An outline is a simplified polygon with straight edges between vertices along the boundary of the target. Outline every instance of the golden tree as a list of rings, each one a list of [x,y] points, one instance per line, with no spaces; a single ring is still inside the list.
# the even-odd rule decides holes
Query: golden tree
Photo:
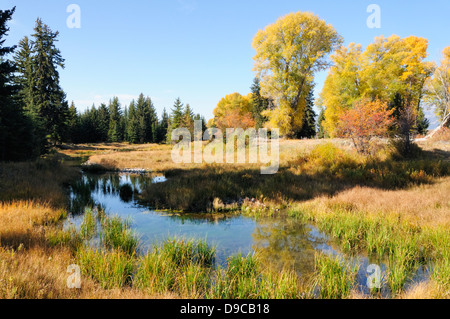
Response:
[[[301,128],[305,105],[305,98],[313,81],[314,72],[329,68],[329,63],[326,59],[327,55],[342,44],[342,39],[337,33],[333,26],[311,13],[298,12],[286,15],[257,33],[253,40],[253,47],[256,51],[254,70],[261,82],[261,94],[274,102],[275,107],[264,111],[264,115],[269,118],[268,127],[280,129],[280,134],[290,136],[298,129]]]
[[[324,85],[321,95],[322,105],[326,108],[324,126],[330,136],[336,136],[339,115],[351,108],[354,102],[360,99],[367,98],[373,101],[377,99],[389,104],[397,94],[404,100],[404,104],[414,108],[408,113],[417,115],[422,97],[424,87],[433,70],[433,64],[424,60],[427,56],[428,40],[413,36],[404,38],[394,35],[388,38],[379,37],[362,52],[360,45],[350,44],[348,48],[341,48],[331,57],[333,64]]]

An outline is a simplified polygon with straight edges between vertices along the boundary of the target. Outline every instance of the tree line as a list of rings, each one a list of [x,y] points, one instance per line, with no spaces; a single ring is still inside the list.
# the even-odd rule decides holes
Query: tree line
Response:
[[[203,121],[202,127],[206,127],[205,119],[200,114],[195,114],[189,104],[184,105],[178,97],[169,115],[164,108],[160,119],[151,99],[141,94],[127,106],[123,107],[117,97],[113,97],[107,105],[103,103],[97,107],[93,106],[80,113],[73,102],[69,105],[60,83],[59,71],[64,68],[64,59],[56,45],[59,33],[53,31],[38,17],[33,33],[30,37],[26,36],[15,46],[3,46],[9,29],[7,23],[13,17],[14,9],[0,11],[0,161],[9,161],[33,159],[47,152],[53,147],[65,142],[72,143],[126,142],[135,143],[165,143],[169,141],[172,130],[178,127],[186,127],[193,130],[195,120]],[[7,55],[13,55],[13,59],[7,59]]]

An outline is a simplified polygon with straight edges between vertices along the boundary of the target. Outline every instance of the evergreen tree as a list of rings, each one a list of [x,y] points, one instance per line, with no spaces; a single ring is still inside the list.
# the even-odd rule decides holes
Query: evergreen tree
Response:
[[[261,96],[261,90],[259,78],[255,78],[251,87],[252,97],[251,104],[252,102],[252,115],[254,120],[256,124],[256,129],[263,128],[264,124],[268,119],[264,116],[261,113],[269,107],[269,100]]]
[[[135,102],[136,101],[132,100],[128,108],[128,114],[127,119],[128,117],[127,126],[127,140],[131,143],[139,143],[140,139],[139,132],[140,134],[140,125],[139,120],[137,116],[137,111],[135,106]]]
[[[417,122],[417,132],[422,135],[427,135],[428,129],[430,125],[430,123],[428,119],[426,117],[422,107],[420,106],[418,107]]]
[[[315,137],[316,133],[316,114],[314,110],[314,91],[312,86],[306,98],[305,97],[306,103],[303,119],[303,124],[301,129],[296,135],[297,138],[311,138]]]
[[[123,122],[121,109],[118,97],[115,97],[110,101],[109,106],[110,119],[109,123],[108,138],[109,142],[121,142],[123,139]]]
[[[97,111],[98,115],[98,121],[97,125],[98,129],[98,142],[107,142],[108,140],[109,125],[110,119],[110,113],[108,107],[103,102],[98,109]]]
[[[33,112],[33,94],[34,84],[32,56],[32,45],[30,42],[28,37],[26,37],[19,42],[18,50],[15,56],[15,60],[17,67],[18,74],[15,79],[15,81],[19,88],[19,93],[18,97],[25,110],[28,110],[29,112]]]
[[[32,60],[34,76],[33,103],[32,107],[35,109],[31,112],[39,115],[45,128],[49,138],[54,144],[62,142],[67,123],[67,115],[68,105],[65,99],[65,94],[61,88],[59,82],[59,76],[58,67],[64,68],[64,60],[61,55],[60,50],[56,48],[55,43],[59,34],[58,32],[53,32],[48,26],[43,23],[41,19],[37,19],[34,31],[33,53]]]
[[[77,111],[74,102],[72,101],[68,111],[68,132],[67,141],[69,141],[73,143],[76,143],[78,139],[79,123],[79,119]]]
[[[323,125],[323,123],[325,120],[325,110],[323,107],[319,115],[318,120],[318,138],[322,139],[327,137],[327,135],[325,129]]]
[[[194,113],[191,108],[189,104],[187,104],[185,109],[183,115],[181,126],[181,127],[186,128],[188,129],[191,135],[191,139],[195,138],[194,137]]]
[[[182,127],[184,111],[183,112],[184,106],[181,101],[179,97],[175,102],[170,116],[167,134],[167,142],[171,144],[171,139],[172,131],[178,128]]]
[[[158,123],[157,138],[155,142],[158,143],[162,143],[166,142],[167,138],[167,134],[169,125],[169,116],[165,108],[163,110],[161,121]]]
[[[8,32],[7,22],[11,19],[16,7],[10,10],[0,10],[0,160],[3,161],[28,159],[39,154],[33,151],[31,131],[31,124],[28,119],[24,114],[20,104],[20,99],[17,98],[18,88],[14,83],[14,73],[16,69],[16,65],[11,61],[7,60],[6,56],[14,52],[16,46],[8,47],[4,46],[5,38]]]

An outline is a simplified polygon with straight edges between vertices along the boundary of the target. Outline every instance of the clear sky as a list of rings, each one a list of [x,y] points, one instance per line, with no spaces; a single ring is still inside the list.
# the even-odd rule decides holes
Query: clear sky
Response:
[[[257,31],[274,22],[280,17],[290,12],[305,11],[312,12],[333,25],[345,41],[345,45],[354,42],[367,46],[376,36],[396,34],[403,37],[411,35],[422,36],[429,40],[429,60],[439,61],[443,48],[450,45],[450,0],[417,1],[345,0],[276,0],[225,0],[129,0],[125,1],[85,0],[1,0],[0,9],[6,9],[16,6],[16,12],[11,23],[7,44],[15,44],[26,35],[32,34],[36,18],[40,17],[52,30],[60,32],[58,45],[65,60],[65,70],[61,71],[61,83],[69,101],[73,100],[80,111],[91,105],[106,102],[113,96],[118,96],[124,107],[141,92],[151,97],[159,113],[165,108],[170,109],[175,99],[179,97],[208,119],[212,117],[212,111],[223,96],[235,92],[248,94],[254,77],[252,40]],[[381,29],[369,29],[366,22],[370,14],[366,12],[369,4],[378,4],[381,9]],[[66,21],[70,14],[65,11],[70,4],[77,4],[81,10],[81,28],[68,28]],[[316,95],[321,91],[327,72],[322,72],[316,75]]]

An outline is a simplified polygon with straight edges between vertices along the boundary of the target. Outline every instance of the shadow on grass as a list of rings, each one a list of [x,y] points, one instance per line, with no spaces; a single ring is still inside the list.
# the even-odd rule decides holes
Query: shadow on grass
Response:
[[[381,161],[373,159],[358,160],[350,155],[341,153],[332,155],[328,158],[302,157],[279,170],[277,174],[271,175],[261,175],[259,168],[244,168],[237,166],[224,166],[214,165],[186,170],[169,170],[165,172],[168,179],[165,183],[148,185],[141,195],[141,200],[157,209],[167,209],[188,212],[209,212],[213,210],[213,201],[218,198],[225,203],[241,202],[246,198],[253,198],[275,204],[286,205],[295,201],[303,201],[324,195],[331,196],[355,186],[364,186],[389,190],[402,189],[421,184],[431,184],[436,177],[447,176],[449,172],[450,162],[441,159],[442,152],[429,152],[416,159],[402,160],[389,159]]]

